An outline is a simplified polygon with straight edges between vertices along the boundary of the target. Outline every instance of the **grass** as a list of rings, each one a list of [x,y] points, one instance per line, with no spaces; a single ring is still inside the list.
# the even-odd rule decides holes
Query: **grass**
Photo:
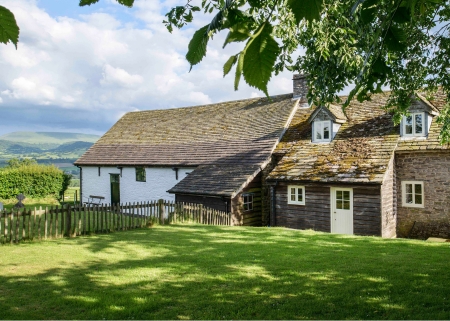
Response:
[[[33,198],[27,197],[23,202],[26,208],[35,208],[33,207],[39,208],[41,205],[43,208],[53,206],[58,206],[62,204],[57,200],[55,196],[50,196],[45,197],[41,198]],[[75,195],[75,191],[77,191],[78,202],[79,200],[79,187],[68,187],[65,193],[64,198],[65,203],[73,204]],[[0,199],[3,204],[5,209],[9,209],[13,208],[18,201],[15,197],[11,199]]]
[[[26,198],[23,202],[26,208],[32,208],[42,206],[43,208],[52,206],[56,206],[60,205],[59,201],[53,196],[46,196],[48,197],[38,198]],[[0,203],[1,201],[4,205],[5,210],[6,209],[10,209],[14,207],[14,205],[19,201],[15,198],[11,199],[0,199]]]
[[[344,236],[279,228],[216,227],[193,225],[174,225],[92,236],[0,247],[0,308],[2,319],[331,319],[450,319],[450,276],[449,243],[433,243],[411,240],[389,240],[373,237]]]

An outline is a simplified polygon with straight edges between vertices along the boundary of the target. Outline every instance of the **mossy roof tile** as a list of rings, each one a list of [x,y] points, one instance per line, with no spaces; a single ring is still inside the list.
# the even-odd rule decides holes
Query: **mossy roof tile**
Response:
[[[440,145],[438,136],[441,128],[433,118],[428,138],[400,139],[399,126],[394,126],[391,115],[383,108],[387,102],[387,95],[383,93],[372,96],[372,101],[360,102],[352,101],[346,110],[347,123],[342,124],[332,143],[311,143],[311,126],[307,121],[315,109],[299,109],[294,117],[290,127],[274,152],[284,156],[271,173],[268,179],[324,182],[337,182],[382,183],[390,160],[395,151],[402,151],[440,149],[450,149],[448,145]],[[438,92],[427,104],[432,104],[431,109],[435,111],[440,110],[445,102],[442,92]]]

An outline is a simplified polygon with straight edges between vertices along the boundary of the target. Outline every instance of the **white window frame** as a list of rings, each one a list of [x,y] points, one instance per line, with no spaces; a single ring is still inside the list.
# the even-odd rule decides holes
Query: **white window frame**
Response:
[[[417,112],[415,113],[411,113],[411,114],[407,116],[403,116],[402,121],[402,132],[404,137],[421,137],[426,135],[425,117],[425,113],[423,112]],[[420,133],[416,133],[416,115],[421,115],[422,117],[422,132]],[[406,133],[406,128],[407,124],[406,123],[406,118],[409,116],[413,117],[412,118],[412,131],[411,135]]]
[[[405,207],[409,207],[424,208],[425,199],[424,192],[424,186],[423,181],[402,181],[402,206]],[[416,204],[415,201],[416,192],[415,191],[415,185],[419,185],[421,186],[422,198],[422,203],[420,204]],[[413,203],[407,203],[406,200],[406,185],[412,185],[412,199]]]
[[[299,205],[305,205],[305,186],[295,185],[289,185],[288,188],[288,204]],[[291,197],[293,195],[291,190],[294,189],[295,189],[295,200],[292,200]],[[299,190],[301,189],[302,200],[300,202],[299,197]]]
[[[253,193],[244,193],[243,195],[242,193],[243,207],[244,211],[252,211],[253,209],[253,203],[254,197]],[[245,198],[247,198],[247,203],[245,199]]]
[[[333,134],[332,130],[332,122],[328,120],[324,121],[314,121],[313,131],[312,135],[312,141],[315,142],[330,142]],[[324,136],[324,129],[325,125],[328,126],[329,130],[329,136],[326,140],[325,138],[319,139],[316,138],[316,133],[319,132],[319,126],[321,130],[320,133],[323,138]]]

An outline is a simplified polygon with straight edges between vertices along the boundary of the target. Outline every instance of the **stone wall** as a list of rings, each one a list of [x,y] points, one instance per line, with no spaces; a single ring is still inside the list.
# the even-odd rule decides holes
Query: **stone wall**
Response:
[[[397,209],[397,237],[412,237],[412,229],[415,224],[414,233],[422,238],[433,236],[439,237],[446,232],[441,229],[435,229],[434,226],[449,226],[450,220],[450,151],[416,151],[409,153],[397,153],[395,159],[396,169]],[[424,186],[424,208],[402,207],[402,198],[401,181],[422,181]],[[439,230],[438,235],[435,235],[437,230]]]

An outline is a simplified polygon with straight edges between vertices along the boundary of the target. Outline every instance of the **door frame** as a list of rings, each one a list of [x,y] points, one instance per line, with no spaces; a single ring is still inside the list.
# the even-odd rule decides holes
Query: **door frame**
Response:
[[[110,173],[110,193],[111,201],[111,205],[117,203],[113,203],[113,191],[112,184],[114,184],[111,180],[112,180],[112,176],[117,176],[119,180],[117,184],[118,184],[119,201],[120,204],[120,195],[121,197],[120,188],[120,174],[112,173]]]
[[[350,191],[350,209],[352,218],[351,221],[351,226],[349,226],[351,230],[351,233],[347,235],[353,235],[354,233],[354,209],[353,192],[353,188],[345,187],[330,187],[330,221],[331,219],[330,225],[330,229],[331,233],[336,233],[335,219],[334,215],[335,215],[336,208],[335,210],[336,201],[335,192],[337,190],[346,191]]]

